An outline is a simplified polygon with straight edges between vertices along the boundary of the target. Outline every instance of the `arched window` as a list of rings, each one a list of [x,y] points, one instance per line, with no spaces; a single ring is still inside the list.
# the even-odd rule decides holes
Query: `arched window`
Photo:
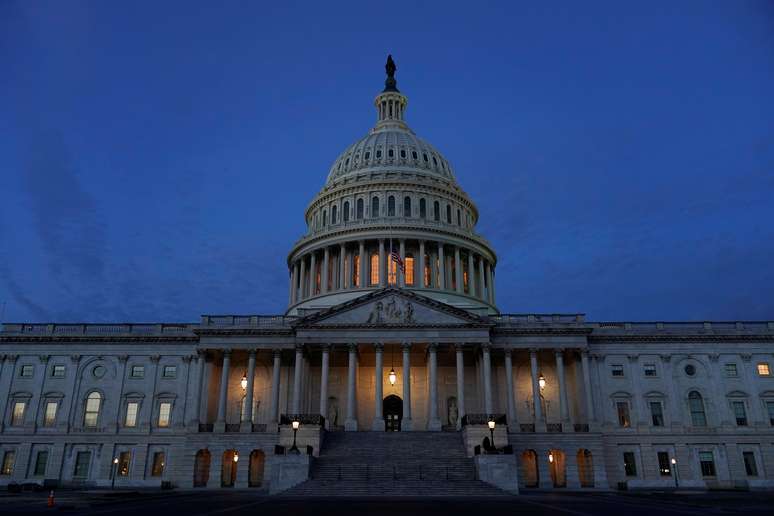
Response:
[[[92,392],[87,396],[84,419],[84,426],[87,428],[94,428],[97,426],[101,403],[101,395],[97,392]]]
[[[354,254],[353,263],[353,279],[352,284],[356,287],[360,287],[360,258],[359,254]]]
[[[322,225],[323,227],[327,225],[327,210],[323,210],[322,221]]]
[[[429,256],[425,254],[423,265],[424,263],[423,272],[423,276],[424,282],[423,287],[431,287],[431,279],[430,260]]]
[[[392,195],[388,197],[388,216],[395,216],[395,199]]]
[[[411,217],[411,198],[407,195],[404,199],[404,212],[403,216],[406,217]]]
[[[415,160],[419,159],[418,158],[417,152],[416,151],[412,151],[412,158]]]
[[[461,226],[461,213],[459,209],[457,211],[457,225],[460,226]]]
[[[372,218],[376,218],[379,217],[379,198],[375,196],[375,197],[372,198],[371,215]]]
[[[400,152],[400,157],[405,159],[406,157],[406,153],[405,149],[401,149]]]
[[[414,286],[414,260],[413,255],[408,254],[405,259],[405,284],[410,286]]]
[[[423,219],[426,218],[426,201],[423,197],[422,199],[421,197],[419,207],[420,213],[419,217]]]
[[[364,203],[362,198],[357,200],[356,209],[356,218],[359,220],[363,218],[364,208]]]
[[[450,224],[452,223],[452,216],[451,205],[448,205],[447,203],[446,210],[446,215],[447,223]]]
[[[379,285],[379,257],[378,253],[372,253],[370,260],[370,285]]]
[[[690,413],[693,426],[703,427],[707,424],[705,411],[702,397],[700,393],[696,391],[691,391],[688,396]]]
[[[331,224],[334,224],[334,226],[337,222],[337,207],[335,204],[332,208],[331,213]]]
[[[438,201],[434,201],[434,220],[436,221],[440,221],[440,206]]]
[[[343,220],[344,222],[348,222],[350,218],[350,205],[348,201],[345,201],[343,207]]]
[[[389,158],[393,158],[394,156],[394,149],[390,148],[388,151],[388,156]]]

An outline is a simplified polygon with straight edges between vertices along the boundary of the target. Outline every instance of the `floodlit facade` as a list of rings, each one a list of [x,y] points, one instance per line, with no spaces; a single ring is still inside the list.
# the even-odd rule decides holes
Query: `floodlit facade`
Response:
[[[315,475],[315,463],[324,464],[327,446],[345,446],[347,434],[398,432],[407,441],[421,433],[438,432],[438,443],[457,442],[480,479],[508,490],[694,487],[771,488],[774,484],[774,322],[590,322],[581,314],[510,314],[499,311],[495,293],[497,257],[488,241],[476,232],[479,210],[456,181],[452,165],[434,147],[414,134],[406,122],[408,99],[398,90],[391,59],[385,89],[375,98],[377,124],[333,161],[325,185],[304,211],[308,230],[288,253],[289,303],[285,315],[204,315],[198,323],[106,324],[5,323],[0,334],[0,485],[26,482],[122,486],[245,487],[284,489]],[[292,455],[294,419],[301,424],[294,438],[301,455]],[[359,475],[352,460],[347,465],[344,474]]]

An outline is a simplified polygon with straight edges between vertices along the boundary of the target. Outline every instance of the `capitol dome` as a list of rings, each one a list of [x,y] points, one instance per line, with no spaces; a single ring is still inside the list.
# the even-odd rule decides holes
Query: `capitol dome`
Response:
[[[388,57],[386,87],[374,100],[378,120],[368,134],[351,145],[337,157],[330,169],[325,184],[306,209],[307,232],[293,247],[288,257],[290,288],[288,313],[294,315],[314,312],[355,298],[381,288],[392,287],[408,289],[442,302],[478,313],[497,313],[494,300],[494,271],[496,256],[489,243],[475,232],[479,212],[471,199],[457,184],[451,164],[436,148],[416,135],[405,121],[407,99],[396,87],[394,62]]]

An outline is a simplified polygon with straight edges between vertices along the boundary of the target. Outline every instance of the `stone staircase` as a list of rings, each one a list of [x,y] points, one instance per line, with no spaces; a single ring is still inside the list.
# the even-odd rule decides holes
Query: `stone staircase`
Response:
[[[327,432],[318,458],[314,460],[311,473],[311,479],[285,492],[282,496],[296,496],[387,497],[510,496],[503,491],[477,480],[474,461],[466,456],[461,435],[455,432]]]

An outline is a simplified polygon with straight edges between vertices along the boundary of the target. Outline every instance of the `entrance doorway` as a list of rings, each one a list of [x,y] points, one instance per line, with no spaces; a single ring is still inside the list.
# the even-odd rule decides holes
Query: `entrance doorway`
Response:
[[[395,432],[400,431],[401,427],[402,413],[402,407],[403,403],[401,398],[396,395],[390,395],[383,399],[383,413],[385,421],[385,430],[389,432]]]

